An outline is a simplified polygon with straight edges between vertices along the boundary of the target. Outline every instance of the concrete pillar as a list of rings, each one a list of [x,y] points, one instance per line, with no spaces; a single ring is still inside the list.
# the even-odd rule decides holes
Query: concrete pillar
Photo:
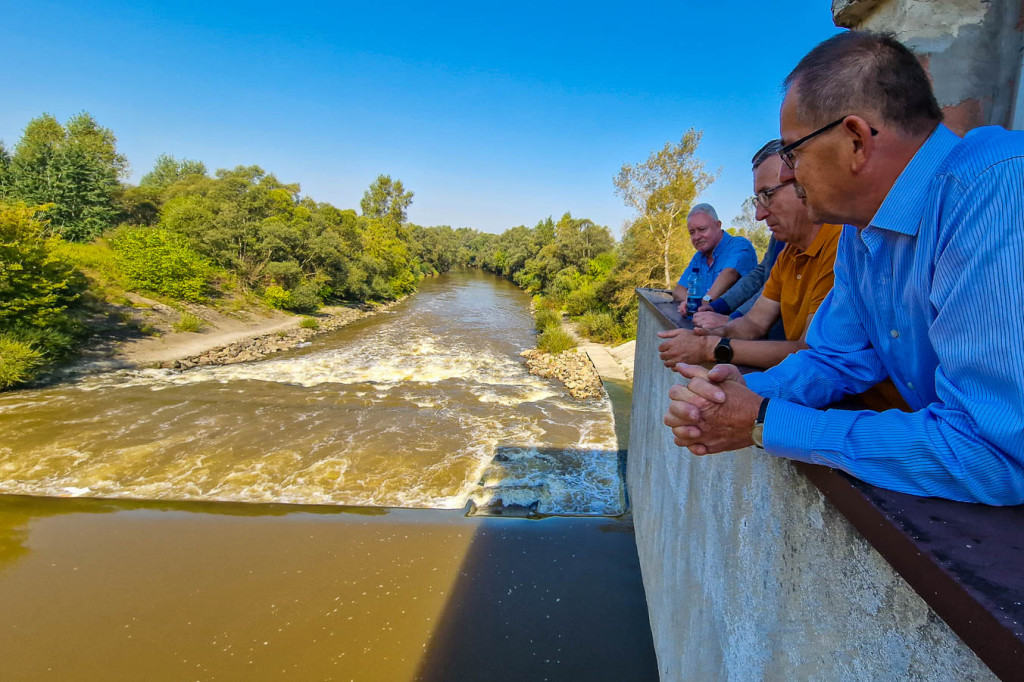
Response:
[[[980,125],[994,124],[1019,128],[1024,124],[1023,95],[1018,94],[1024,50],[1024,2],[1020,0],[833,0],[832,7],[835,24],[841,27],[890,33],[917,53],[932,78],[938,102],[945,112],[947,125],[960,134]]]

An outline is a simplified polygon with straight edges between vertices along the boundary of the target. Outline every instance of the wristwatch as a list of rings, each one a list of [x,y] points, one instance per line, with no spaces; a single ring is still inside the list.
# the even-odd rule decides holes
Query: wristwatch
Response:
[[[704,304],[710,304],[710,303],[712,299],[710,295],[711,294],[705,294],[701,299]]]
[[[763,433],[765,417],[769,402],[769,398],[764,398],[761,404],[755,421],[751,431],[751,437],[755,446],[762,449],[764,448],[763,439]]]
[[[722,338],[714,348],[713,353],[715,361],[721,363],[728,363],[732,362],[734,353],[731,347],[731,338]]]

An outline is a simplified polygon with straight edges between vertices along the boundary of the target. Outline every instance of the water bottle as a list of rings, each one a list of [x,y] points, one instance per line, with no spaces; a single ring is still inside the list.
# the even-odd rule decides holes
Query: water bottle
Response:
[[[692,269],[689,277],[686,281],[686,287],[688,292],[686,309],[687,315],[691,317],[698,309],[702,303],[702,299],[704,292],[698,268]]]

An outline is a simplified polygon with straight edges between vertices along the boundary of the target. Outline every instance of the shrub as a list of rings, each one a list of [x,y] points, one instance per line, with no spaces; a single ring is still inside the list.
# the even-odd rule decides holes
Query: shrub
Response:
[[[314,312],[319,308],[321,301],[318,291],[318,287],[312,282],[307,281],[300,284],[290,292],[290,301],[287,307],[291,311],[303,313]]]
[[[199,332],[205,325],[204,321],[197,316],[187,311],[181,313],[178,321],[171,326],[175,332]]]
[[[185,237],[162,228],[130,226],[124,226],[114,231],[109,240],[128,289],[150,291],[179,300],[199,302],[205,299],[212,271],[209,263],[193,250]]]
[[[16,326],[39,328],[61,324],[66,320],[68,306],[79,298],[84,287],[81,276],[58,254],[59,240],[47,237],[47,224],[35,217],[41,207],[29,207],[22,204],[7,204],[0,202],[0,326],[9,330]]]
[[[541,350],[553,354],[557,354],[576,347],[577,343],[570,334],[563,329],[560,325],[556,326],[552,325],[545,329],[538,338],[538,343],[537,347]]]
[[[286,290],[277,284],[268,286],[264,291],[263,296],[267,304],[276,309],[285,309],[290,308],[292,296],[291,292]]]
[[[299,327],[307,329],[318,330],[320,326],[318,321],[314,318],[310,317],[304,317],[301,321]]]
[[[569,293],[565,299],[565,312],[571,316],[579,316],[590,311],[595,311],[599,309],[601,304],[594,286],[590,283],[586,283],[579,288]]]
[[[597,312],[591,311],[584,314],[577,319],[578,327],[581,333],[588,338],[599,343],[608,344],[617,343],[620,337],[616,322],[611,314],[604,312]]]
[[[47,327],[29,327],[19,326],[12,329],[8,335],[12,339],[27,345],[39,352],[43,361],[55,361],[67,355],[83,334],[83,330],[80,324],[69,319],[65,319],[60,322]]]
[[[25,382],[34,377],[37,370],[43,361],[43,355],[30,344],[14,338],[7,334],[0,334],[0,390],[8,388]]]
[[[534,313],[535,325],[537,331],[542,332],[550,326],[560,326],[562,318],[560,313],[548,307],[542,307],[535,309]]]

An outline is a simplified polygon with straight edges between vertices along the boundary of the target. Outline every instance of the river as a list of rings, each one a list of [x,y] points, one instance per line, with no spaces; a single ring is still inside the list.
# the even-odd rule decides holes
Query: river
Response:
[[[310,345],[259,362],[176,371],[151,369],[113,372],[51,387],[0,394],[0,493],[164,500],[208,500],[450,509],[476,505],[533,505],[540,514],[618,515],[625,507],[612,407],[608,399],[575,401],[557,383],[528,374],[517,353],[535,343],[528,296],[507,281],[473,269],[423,281],[420,291],[385,313],[315,338]]]

